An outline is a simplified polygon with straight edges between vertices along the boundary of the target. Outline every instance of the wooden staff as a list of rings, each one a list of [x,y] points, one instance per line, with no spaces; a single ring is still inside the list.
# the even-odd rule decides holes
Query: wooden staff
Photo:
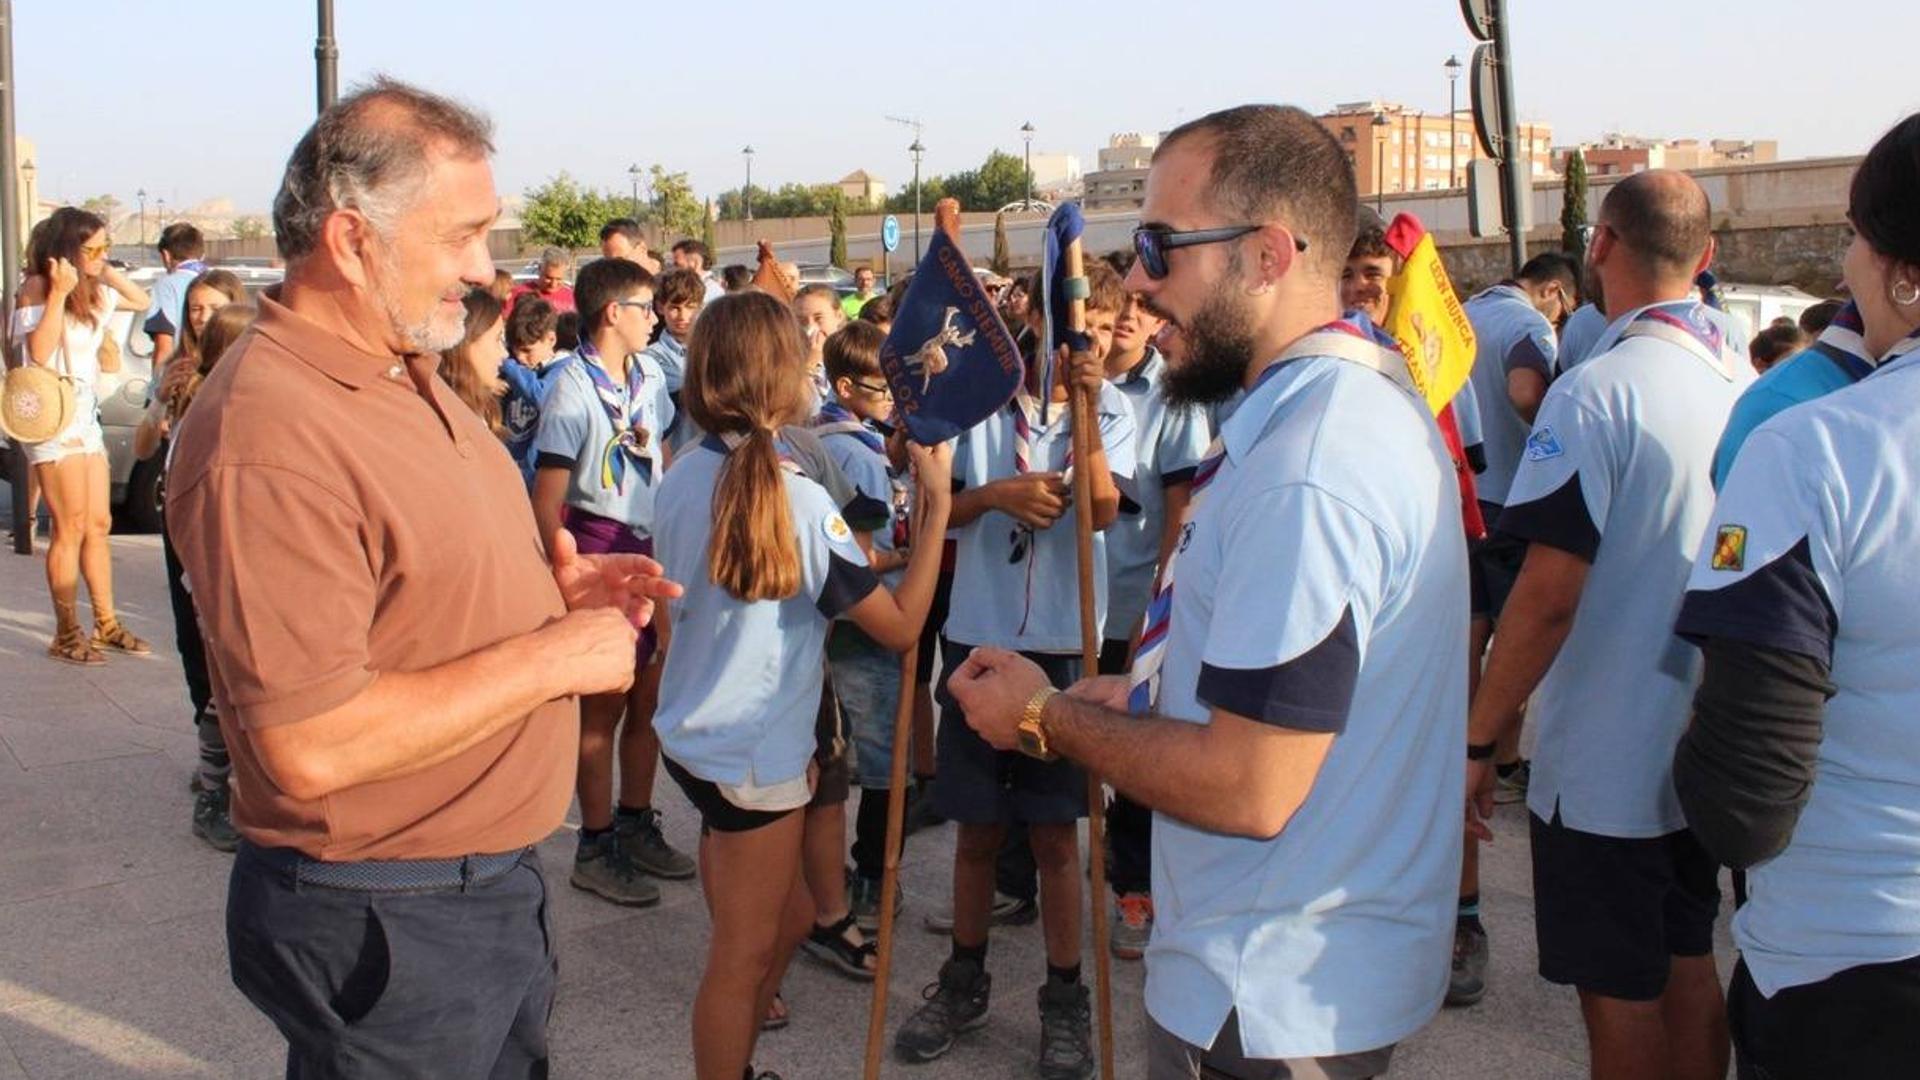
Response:
[[[1094,397],[1072,380],[1069,368],[1071,438],[1074,457],[1073,490],[1080,609],[1082,676],[1097,675],[1100,644],[1097,627],[1093,548],[1092,477],[1086,466],[1100,442]],[[1106,902],[1105,807],[1103,782],[1090,767],[1087,771],[1092,918],[1100,1067],[1104,1080],[1115,1080],[1112,1022],[1110,931]],[[1087,326],[1082,243],[1076,238],[1063,253],[1066,277],[1077,284],[1068,286],[1068,329],[1083,336]]]
[[[878,943],[865,1056],[864,1080],[880,1080],[895,931],[895,902],[903,837],[908,755],[910,748],[913,709],[917,679],[917,644],[902,655],[899,682],[899,701],[896,711],[890,773],[886,843],[879,912]],[[935,225],[957,245],[960,241],[960,214],[957,200],[941,199],[935,207]],[[944,545],[944,536],[926,536],[916,527],[912,534],[912,544]]]

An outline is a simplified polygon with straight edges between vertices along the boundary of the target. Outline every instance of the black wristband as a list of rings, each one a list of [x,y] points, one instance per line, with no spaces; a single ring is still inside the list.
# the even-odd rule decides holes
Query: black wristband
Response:
[[[1496,752],[1497,742],[1489,742],[1482,744],[1468,744],[1466,750],[1467,759],[1471,761],[1482,761],[1492,759]]]

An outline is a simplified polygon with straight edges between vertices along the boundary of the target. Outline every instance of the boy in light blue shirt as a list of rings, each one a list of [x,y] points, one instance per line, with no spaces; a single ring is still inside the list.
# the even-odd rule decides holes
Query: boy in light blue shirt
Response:
[[[580,345],[574,357],[557,374],[541,412],[535,441],[534,515],[548,545],[562,528],[573,535],[581,553],[651,553],[655,493],[670,459],[662,438],[675,415],[662,370],[643,353],[654,323],[652,276],[640,265],[623,259],[602,259],[583,267],[574,289],[582,320]],[[694,861],[667,845],[651,802],[660,744],[650,721],[658,691],[658,634],[651,626],[636,645],[636,679],[627,694],[597,696],[582,701],[578,790],[582,823],[571,883],[613,902],[643,907],[659,902],[659,888],[640,875],[682,880],[694,876]],[[620,796],[617,818],[613,796],[614,733],[625,715],[619,738]]]
[[[509,358],[499,371],[508,388],[500,404],[507,449],[521,469],[530,494],[535,476],[535,446],[540,410],[564,361],[556,361],[557,314],[549,303],[539,298],[528,298],[516,305],[505,326]]]
[[[667,391],[676,405],[676,417],[667,438],[672,450],[679,451],[697,440],[701,434],[684,409],[679,408],[680,394],[685,377],[686,345],[695,322],[705,302],[705,284],[696,272],[685,269],[673,269],[660,276],[655,283],[655,306],[660,324],[658,335],[645,351],[664,373]]]
[[[990,983],[986,975],[987,929],[995,882],[995,859],[1011,827],[1024,825],[1039,872],[1041,920],[1048,940],[1047,979],[1040,993],[1044,1076],[1082,1075],[1092,1067],[1086,989],[1080,982],[1080,866],[1076,821],[1086,813],[1086,775],[1068,762],[1042,762],[993,748],[964,724],[959,707],[945,691],[946,680],[976,645],[1018,650],[1036,662],[1062,688],[1081,676],[1075,526],[1071,518],[1069,469],[1088,469],[1093,501],[1096,632],[1107,607],[1104,530],[1112,525],[1134,476],[1135,425],[1126,396],[1105,380],[1104,359],[1123,294],[1117,275],[1102,262],[1088,264],[1087,324],[1094,338],[1090,351],[1055,360],[1053,385],[1040,387],[1039,365],[1030,358],[1028,380],[1012,402],[958,438],[954,456],[956,556],[939,698],[946,711],[937,739],[935,810],[960,826],[955,853],[953,951],[939,978],[939,991],[896,1032],[895,1052],[907,1062],[928,1062],[945,1053],[968,1022],[953,1006],[958,995],[975,1024],[984,1017]],[[1095,396],[1099,437],[1087,461],[1071,461],[1069,384]]]

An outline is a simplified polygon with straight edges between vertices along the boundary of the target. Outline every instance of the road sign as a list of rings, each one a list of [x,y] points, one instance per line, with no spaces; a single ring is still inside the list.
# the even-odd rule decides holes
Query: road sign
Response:
[[[882,223],[881,237],[883,249],[887,252],[892,252],[898,248],[901,236],[901,230],[899,220],[893,215],[887,215]]]
[[[1493,40],[1494,17],[1489,0],[1461,0],[1462,14],[1472,35],[1479,41],[1489,41]]]
[[[1493,44],[1483,44],[1476,47],[1469,70],[1472,123],[1482,148],[1490,156],[1500,159],[1507,157],[1505,138],[1505,118],[1498,89],[1499,59]]]

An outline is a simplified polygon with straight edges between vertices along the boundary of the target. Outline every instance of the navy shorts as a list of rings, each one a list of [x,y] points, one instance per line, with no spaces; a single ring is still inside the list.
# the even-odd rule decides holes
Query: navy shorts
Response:
[[[944,712],[936,740],[936,782],[933,797],[935,810],[944,817],[964,824],[1061,824],[1074,822],[1087,815],[1087,784],[1084,770],[1064,759],[1046,763],[1016,751],[997,751],[966,724],[962,709],[946,690],[949,677],[974,646],[946,641],[936,699]],[[1063,689],[1079,679],[1080,658],[1071,655],[1022,653],[1043,668],[1051,684]]]
[[[1475,617],[1489,617],[1497,621],[1523,565],[1528,547],[1526,542],[1497,531],[1494,526],[1501,507],[1482,501],[1481,507],[1489,532],[1487,537],[1471,546],[1469,555],[1470,567],[1471,613]]]
[[[743,808],[729,801],[715,783],[695,776],[664,753],[660,761],[701,816],[703,831],[730,833],[745,832],[766,826],[802,809],[798,807],[783,811],[765,811]]]
[[[1548,981],[1623,1000],[1648,1001],[1659,998],[1666,986],[1672,958],[1710,955],[1719,902],[1718,865],[1687,829],[1654,838],[1615,838],[1567,828],[1556,814],[1551,824],[1530,813],[1532,863],[1540,976]]]

